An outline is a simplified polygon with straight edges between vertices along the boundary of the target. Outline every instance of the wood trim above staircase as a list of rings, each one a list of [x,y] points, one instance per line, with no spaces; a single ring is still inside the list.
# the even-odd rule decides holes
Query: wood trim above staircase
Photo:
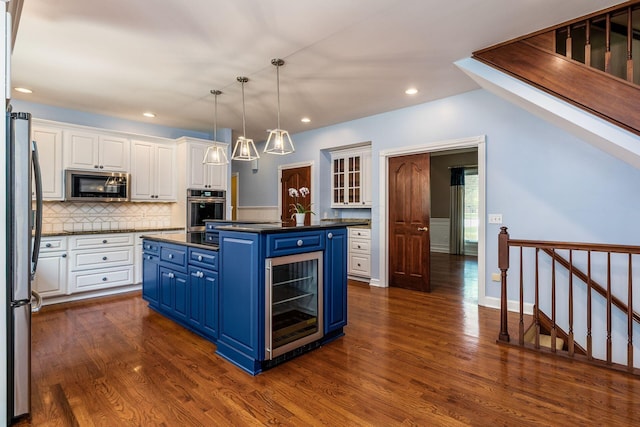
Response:
[[[476,52],[472,56],[482,62],[499,69],[513,76],[619,126],[635,134],[640,136],[640,87],[602,72],[538,47],[524,40],[521,40]]]

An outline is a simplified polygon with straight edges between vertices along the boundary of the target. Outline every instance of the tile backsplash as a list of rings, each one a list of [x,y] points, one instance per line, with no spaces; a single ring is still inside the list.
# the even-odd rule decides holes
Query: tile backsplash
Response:
[[[131,229],[139,229],[171,226],[171,216],[172,204],[168,203],[81,203],[59,202],[44,202],[43,207],[43,232],[48,233]]]

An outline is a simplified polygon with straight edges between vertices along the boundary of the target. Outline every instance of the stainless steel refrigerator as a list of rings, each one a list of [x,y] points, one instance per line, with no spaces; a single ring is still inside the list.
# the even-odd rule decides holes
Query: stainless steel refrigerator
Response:
[[[31,407],[30,388],[31,374],[31,318],[32,310],[37,311],[41,303],[39,296],[31,288],[31,283],[36,271],[42,225],[42,200],[41,182],[36,143],[30,139],[31,117],[30,113],[16,113],[9,112],[6,117],[7,123],[6,149],[7,155],[7,252],[7,292],[9,308],[7,342],[9,364],[8,376],[7,407],[11,420],[30,414]],[[35,204],[32,198],[35,193]],[[36,298],[32,305],[32,297]]]

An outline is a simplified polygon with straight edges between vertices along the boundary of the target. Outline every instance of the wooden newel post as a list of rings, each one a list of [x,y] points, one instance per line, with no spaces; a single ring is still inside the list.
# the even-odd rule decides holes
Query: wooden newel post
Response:
[[[508,244],[509,240],[509,235],[507,231],[507,227],[502,226],[498,238],[498,266],[501,271],[501,315],[499,341],[509,342],[510,340],[507,325],[507,315],[508,311],[507,296],[507,271],[509,267],[509,248]]]

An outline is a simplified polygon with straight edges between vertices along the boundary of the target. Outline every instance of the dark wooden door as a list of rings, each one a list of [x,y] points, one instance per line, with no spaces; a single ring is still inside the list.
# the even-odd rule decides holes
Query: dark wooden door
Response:
[[[292,225],[296,222],[291,217],[294,212],[292,205],[299,202],[306,206],[311,205],[311,193],[304,197],[297,200],[289,195],[289,188],[294,188],[298,190],[302,187],[306,187],[311,191],[311,166],[286,169],[282,169],[281,187],[281,198],[282,202],[281,211],[281,221],[288,225]],[[305,218],[305,225],[310,225],[310,218],[311,214],[307,214]]]
[[[427,153],[389,158],[389,277],[390,286],[430,292],[430,240],[429,233],[430,203],[430,155]]]

